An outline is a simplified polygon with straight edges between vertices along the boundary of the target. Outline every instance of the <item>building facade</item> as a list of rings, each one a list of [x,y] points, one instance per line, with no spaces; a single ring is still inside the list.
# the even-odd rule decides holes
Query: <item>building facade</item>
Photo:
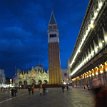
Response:
[[[0,84],[5,84],[6,81],[4,71],[3,69],[0,69]]]
[[[60,65],[60,57],[59,42],[59,34],[58,29],[55,18],[53,13],[52,12],[48,27],[48,49],[49,63],[49,84],[60,84],[62,81],[62,77]]]
[[[71,82],[69,80],[68,69],[62,69],[62,78],[63,82],[67,83],[68,84]]]
[[[46,74],[46,71],[42,68],[44,67],[38,66],[35,67],[30,70],[26,72],[18,70],[16,75],[14,79],[14,82],[16,86],[20,86],[23,85],[27,86],[28,85],[39,84],[40,82],[44,83],[44,81],[47,81],[48,84],[49,80],[49,76],[47,72]]]
[[[82,87],[87,86],[91,87],[92,85],[92,79],[97,77],[98,78],[100,79],[103,84],[107,85],[107,1],[105,0],[90,0],[87,10],[87,11],[82,24],[81,27],[75,47],[72,55],[68,62],[69,76],[72,80],[74,85],[76,86],[80,86]]]

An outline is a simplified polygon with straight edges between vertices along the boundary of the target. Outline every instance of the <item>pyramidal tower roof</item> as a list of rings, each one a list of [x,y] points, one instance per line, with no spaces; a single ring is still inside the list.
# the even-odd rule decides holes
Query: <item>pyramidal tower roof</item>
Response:
[[[56,20],[54,14],[54,12],[52,11],[50,19],[49,24],[56,24]]]

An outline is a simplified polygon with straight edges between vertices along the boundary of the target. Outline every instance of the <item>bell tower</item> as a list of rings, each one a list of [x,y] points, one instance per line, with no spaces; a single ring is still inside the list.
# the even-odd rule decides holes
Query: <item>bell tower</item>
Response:
[[[48,53],[49,59],[48,57],[49,61],[49,84],[60,84],[62,81],[62,75],[60,65],[60,57],[59,42],[59,34],[57,25],[54,15],[54,13],[52,12],[48,26]]]

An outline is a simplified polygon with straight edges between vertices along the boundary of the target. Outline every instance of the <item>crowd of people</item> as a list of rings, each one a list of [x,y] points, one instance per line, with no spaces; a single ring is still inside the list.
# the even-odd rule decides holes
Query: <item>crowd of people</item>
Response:
[[[30,86],[29,85],[28,90],[29,96],[32,92],[32,96],[34,93],[34,89],[35,89],[33,85],[32,87]]]
[[[18,87],[10,87],[6,88],[2,87],[0,89],[0,93],[3,93],[11,95],[13,97],[15,97],[16,96],[18,91],[17,88]]]
[[[11,90],[11,96],[14,97],[17,95],[17,91],[18,92],[16,87],[13,87]]]
[[[39,94],[42,95],[46,95],[48,91],[48,88],[47,90],[46,85],[41,83],[40,85],[39,83]],[[34,86],[29,86],[28,88],[28,92],[30,96],[32,94],[33,96],[35,88]]]
[[[67,92],[69,89],[69,85],[67,84],[62,84],[62,90],[63,94],[66,88]]]

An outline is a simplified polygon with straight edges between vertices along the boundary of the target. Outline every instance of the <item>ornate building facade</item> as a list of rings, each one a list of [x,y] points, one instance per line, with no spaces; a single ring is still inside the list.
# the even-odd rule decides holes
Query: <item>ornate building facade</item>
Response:
[[[60,84],[62,81],[62,77],[60,65],[60,57],[59,42],[59,34],[58,29],[55,18],[53,13],[52,12],[48,27],[48,49],[49,63],[49,84]]]
[[[35,67],[30,70],[26,72],[23,71],[22,73],[20,70],[18,70],[14,80],[15,85],[17,86],[26,85],[39,84],[39,82],[40,82],[44,83],[42,82],[47,81],[48,83],[49,79],[49,76],[47,72],[46,74],[46,71],[42,68],[44,67],[38,66]]]

